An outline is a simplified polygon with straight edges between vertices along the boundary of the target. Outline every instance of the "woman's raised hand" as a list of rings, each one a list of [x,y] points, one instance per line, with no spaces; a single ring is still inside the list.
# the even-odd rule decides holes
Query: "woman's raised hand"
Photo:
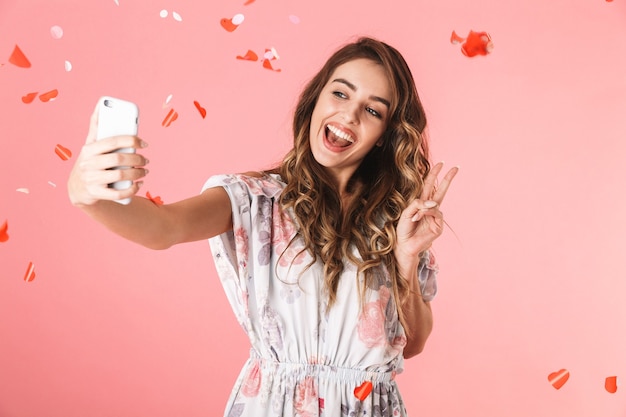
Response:
[[[149,161],[140,153],[118,153],[113,151],[123,148],[132,148],[139,149],[144,148],[148,145],[136,136],[116,136],[96,141],[98,121],[98,113],[97,108],[91,116],[89,129],[86,141],[79,154],[68,180],[68,192],[70,200],[76,206],[93,204],[100,200],[120,200],[131,197],[137,193],[142,183],[139,179],[145,176],[149,171],[144,167]],[[115,182],[126,180],[133,181],[129,189],[117,190],[109,187],[108,185]],[[117,167],[126,167],[121,169],[112,169]]]
[[[420,253],[430,248],[434,240],[442,234],[444,226],[443,214],[440,209],[442,202],[453,179],[460,168],[454,167],[449,170],[437,187],[437,179],[443,168],[443,163],[440,162],[433,166],[425,180],[424,186],[421,196],[410,204],[402,213],[396,229],[397,235],[397,241],[395,249],[395,255],[398,262],[402,264],[415,261]]]

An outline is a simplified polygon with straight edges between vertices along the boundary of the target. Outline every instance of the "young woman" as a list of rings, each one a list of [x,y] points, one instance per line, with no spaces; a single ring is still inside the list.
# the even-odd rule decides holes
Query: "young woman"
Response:
[[[436,187],[442,164],[430,165],[424,130],[427,122],[408,65],[397,50],[380,41],[365,37],[336,51],[305,88],[295,110],[293,127],[294,145],[278,168],[265,172],[210,177],[200,195],[159,208],[145,198],[135,197],[127,207],[111,201],[136,195],[148,161],[140,154],[109,153],[118,148],[147,146],[140,138],[121,136],[95,142],[97,115],[92,116],[88,137],[67,183],[71,202],[117,234],[150,248],[161,249],[183,242],[209,239],[217,270],[236,317],[249,337],[252,352],[236,383],[226,409],[225,416],[402,416],[407,415],[394,378],[402,369],[403,360],[421,352],[433,326],[430,301],[436,293],[436,264],[428,248],[443,231],[443,216],[439,208],[457,169],[451,168]],[[132,188],[122,191],[110,189],[107,184],[120,180],[133,180]],[[123,170],[109,170],[117,165],[134,167]]]

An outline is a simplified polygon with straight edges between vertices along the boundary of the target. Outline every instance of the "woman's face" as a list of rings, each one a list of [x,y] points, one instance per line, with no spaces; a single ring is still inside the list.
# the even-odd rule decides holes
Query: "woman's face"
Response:
[[[341,191],[343,191],[349,179],[372,148],[378,144],[387,126],[392,92],[391,87],[382,66],[368,59],[355,59],[337,67],[320,93],[311,117],[310,144],[313,155],[317,162],[328,169],[338,182]]]

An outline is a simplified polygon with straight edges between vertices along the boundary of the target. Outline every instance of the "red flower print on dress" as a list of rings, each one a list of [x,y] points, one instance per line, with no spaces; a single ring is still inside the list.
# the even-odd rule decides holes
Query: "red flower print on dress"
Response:
[[[255,361],[253,365],[249,368],[246,374],[241,388],[241,392],[244,396],[249,397],[256,397],[259,393],[261,386],[261,373],[259,365],[259,361]]]
[[[286,267],[292,264],[296,265],[302,263],[306,255],[305,251],[302,251],[303,247],[300,241],[296,240],[290,244],[291,240],[296,232],[296,227],[292,221],[280,207],[278,204],[274,204],[273,211],[273,222],[272,245],[280,256],[279,261],[280,266]]]
[[[248,236],[247,231],[242,227],[238,227],[234,232],[237,252],[237,256],[241,265],[245,266],[247,264],[248,252]]]
[[[314,379],[311,377],[306,377],[296,388],[294,405],[296,413],[295,416],[300,417],[309,417],[318,416],[319,414],[320,403],[317,390]]]
[[[386,321],[385,310],[390,297],[390,292],[385,286],[381,286],[379,290],[379,300],[371,302],[365,304],[359,318],[357,329],[360,340],[369,348],[377,346],[381,346],[385,344],[387,340],[387,336],[385,330],[385,319]]]

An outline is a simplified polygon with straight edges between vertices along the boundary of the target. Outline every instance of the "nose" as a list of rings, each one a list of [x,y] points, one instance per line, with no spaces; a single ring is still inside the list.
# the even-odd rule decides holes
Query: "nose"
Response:
[[[342,115],[344,119],[347,124],[358,124],[359,120],[359,104],[352,102],[354,103],[346,103],[346,104],[343,110]]]

